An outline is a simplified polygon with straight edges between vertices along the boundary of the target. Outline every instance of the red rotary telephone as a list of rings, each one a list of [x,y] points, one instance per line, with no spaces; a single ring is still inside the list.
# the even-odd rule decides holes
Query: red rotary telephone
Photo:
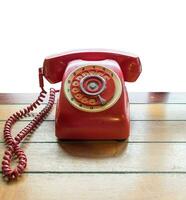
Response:
[[[56,111],[55,130],[57,138],[61,139],[80,140],[119,140],[128,138],[129,134],[129,105],[127,91],[124,82],[125,81],[131,82],[136,81],[141,72],[141,65],[138,57],[116,52],[96,51],[83,51],[81,52],[74,52],[48,57],[44,60],[43,67],[39,69],[39,79],[42,90],[37,100],[26,108],[13,114],[5,123],[4,132],[5,143],[7,144],[7,150],[3,158],[2,169],[4,176],[10,180],[15,178],[23,172],[26,166],[26,156],[23,151],[19,146],[19,143],[42,122],[54,104],[56,90],[52,89],[51,88],[49,100],[46,106],[25,128],[21,130],[15,138],[12,137],[11,132],[11,128],[15,122],[24,117],[36,108],[42,102],[46,92],[44,89],[43,76],[51,83],[56,83],[62,81],[59,99],[57,103]],[[10,167],[11,158],[16,155],[19,161],[17,166],[13,171]]]

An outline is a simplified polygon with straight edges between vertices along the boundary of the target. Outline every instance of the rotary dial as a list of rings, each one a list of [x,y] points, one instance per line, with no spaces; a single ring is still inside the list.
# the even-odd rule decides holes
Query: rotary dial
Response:
[[[64,88],[65,94],[69,102],[75,107],[81,110],[89,112],[97,112],[102,111],[114,105],[119,98],[121,94],[122,86],[121,88],[121,83],[119,78],[114,72],[107,68],[100,66],[95,66],[89,65],[87,66],[81,67],[77,69],[70,74],[65,81],[64,86]]]

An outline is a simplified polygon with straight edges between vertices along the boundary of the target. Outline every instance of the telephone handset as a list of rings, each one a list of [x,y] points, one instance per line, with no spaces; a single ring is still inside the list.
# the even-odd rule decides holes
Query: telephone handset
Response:
[[[15,113],[9,117],[5,124],[4,131],[4,137],[7,149],[3,158],[2,167],[3,174],[9,181],[21,175],[26,167],[27,161],[26,156],[23,151],[19,146],[19,144],[26,136],[34,131],[47,115],[51,109],[55,101],[55,93],[58,92],[54,89],[50,89],[50,93],[48,102],[41,112],[39,112],[29,124],[19,132],[15,138],[11,135],[11,129],[14,123],[24,117],[35,109],[43,100],[46,94],[44,87],[43,76],[51,83],[56,83],[62,81],[59,98],[57,102],[56,110],[55,129],[56,135],[58,139],[73,140],[120,140],[128,138],[130,126],[129,121],[129,105],[127,91],[123,81],[131,82],[136,81],[141,72],[141,65],[138,57],[117,52],[95,51],[83,51],[79,52],[74,52],[48,57],[44,60],[43,67],[39,69],[39,82],[42,90],[37,100],[29,106]],[[15,169],[11,169],[10,164],[11,160],[16,156],[18,159],[18,164]]]
[[[50,56],[45,59],[43,65],[43,73],[46,79],[51,83],[56,83],[61,81],[64,73],[65,73],[66,68],[71,61],[76,60],[96,61],[107,60],[107,59],[116,61],[119,65],[124,77],[124,80],[128,82],[132,82],[136,81],[141,72],[141,66],[140,61],[138,57],[127,54],[117,53],[119,52],[95,51],[82,51],[78,52],[73,52],[65,54],[61,54],[53,56]]]

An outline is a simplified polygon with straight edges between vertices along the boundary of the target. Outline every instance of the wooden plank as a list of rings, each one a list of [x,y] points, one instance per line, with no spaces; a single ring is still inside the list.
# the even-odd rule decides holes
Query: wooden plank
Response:
[[[186,104],[131,104],[130,108],[131,112],[131,120],[186,120]]]
[[[115,200],[121,199],[130,200],[148,199],[149,200],[161,199],[166,200],[178,200],[185,199],[186,193],[185,187],[186,183],[186,174],[162,174],[164,175],[156,174],[101,174],[97,175],[93,174],[33,174],[25,174],[18,182],[14,182],[10,184],[6,184],[0,180],[0,195],[2,200],[34,200],[56,200],[60,199],[71,200],[93,200],[97,199],[106,200],[110,199]]]
[[[186,93],[184,92],[170,92],[172,93],[166,92],[130,92],[129,95],[129,99],[130,103],[148,103],[146,104],[153,103],[168,103],[172,104],[176,103],[177,104],[182,103],[186,103]]]
[[[35,101],[37,98],[39,94],[40,93],[0,93],[0,104],[20,104],[24,103],[25,104],[29,104]],[[43,103],[46,103],[48,99],[48,94],[47,94],[45,99],[44,99]],[[59,95],[59,94],[57,92],[56,97],[57,99]]]
[[[131,120],[186,120],[186,104],[131,104],[130,107]],[[1,104],[0,107],[0,120],[6,120],[10,115],[18,110],[22,109],[22,108],[28,106],[26,105],[5,105]],[[55,106],[54,106],[51,113],[47,118],[49,120],[54,120],[55,118]],[[44,107],[44,105],[41,105],[38,110],[33,112],[36,113]],[[25,120],[29,120],[33,118],[32,116],[30,117],[25,118]]]
[[[185,132],[186,128],[186,121],[131,121],[131,134],[129,138],[130,143],[131,142],[186,142],[186,136]],[[26,142],[57,142],[57,138],[55,136],[55,122],[53,121],[44,121],[38,129],[34,132],[32,136],[27,139]],[[17,123],[16,123],[12,130],[13,136],[17,133],[30,122],[28,121],[21,121]],[[0,122],[0,130],[3,130],[4,122]],[[0,142],[4,141],[3,140],[3,136],[4,135],[0,134]]]
[[[55,122],[53,121],[44,121],[36,130],[32,135],[25,140],[27,142],[57,142],[57,140],[55,136]],[[23,128],[30,122],[28,121],[18,121],[14,126],[12,130],[12,135],[14,135],[14,136]],[[3,130],[5,122],[0,122],[0,130]],[[3,134],[0,134],[0,142],[3,142]]]
[[[0,107],[0,120],[6,120],[9,116],[18,111],[28,106],[28,104],[20,105],[11,105],[1,104]],[[40,105],[36,111],[32,112],[33,113],[29,116],[23,119],[25,120],[29,120],[33,119],[33,118],[40,110],[44,108],[44,105]],[[46,118],[49,120],[54,120],[55,116],[55,105],[54,105],[51,111],[51,114]]]
[[[27,143],[23,145],[25,151],[28,157],[28,163],[27,171],[63,172],[80,172],[84,171],[93,172],[102,172],[106,171],[113,172],[133,172],[164,171],[181,172],[186,171],[186,163],[185,159],[186,145],[182,143],[128,143],[112,141],[112,142],[78,142],[64,143]],[[1,142],[0,147],[0,157],[2,157],[4,146]]]
[[[129,92],[129,99],[131,103],[186,103],[186,93],[184,92],[176,92],[172,93],[166,92]],[[38,97],[38,94],[36,93],[0,93],[0,104],[18,104],[22,103],[26,104],[31,103]],[[45,99],[44,101],[46,104],[47,99]],[[56,96],[57,98],[59,94],[56,94]]]

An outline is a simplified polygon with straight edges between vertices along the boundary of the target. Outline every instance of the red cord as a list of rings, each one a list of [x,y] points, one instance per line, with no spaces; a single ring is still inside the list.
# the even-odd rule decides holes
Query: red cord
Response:
[[[40,123],[43,121],[50,111],[55,101],[55,93],[58,91],[52,88],[51,87],[50,92],[49,99],[47,104],[34,118],[28,125],[19,132],[15,138],[12,137],[11,130],[13,125],[22,118],[27,116],[30,112],[34,110],[43,102],[43,98],[45,98],[46,94],[46,92],[43,88],[39,95],[36,101],[35,102],[10,116],[6,122],[4,128],[4,136],[5,144],[7,145],[7,149],[5,152],[2,163],[2,173],[6,180],[11,180],[16,178],[21,175],[26,167],[27,163],[27,159],[25,154],[19,145],[20,143],[28,134],[33,133]],[[18,162],[17,166],[13,169],[12,170],[10,166],[12,158],[17,158]]]

